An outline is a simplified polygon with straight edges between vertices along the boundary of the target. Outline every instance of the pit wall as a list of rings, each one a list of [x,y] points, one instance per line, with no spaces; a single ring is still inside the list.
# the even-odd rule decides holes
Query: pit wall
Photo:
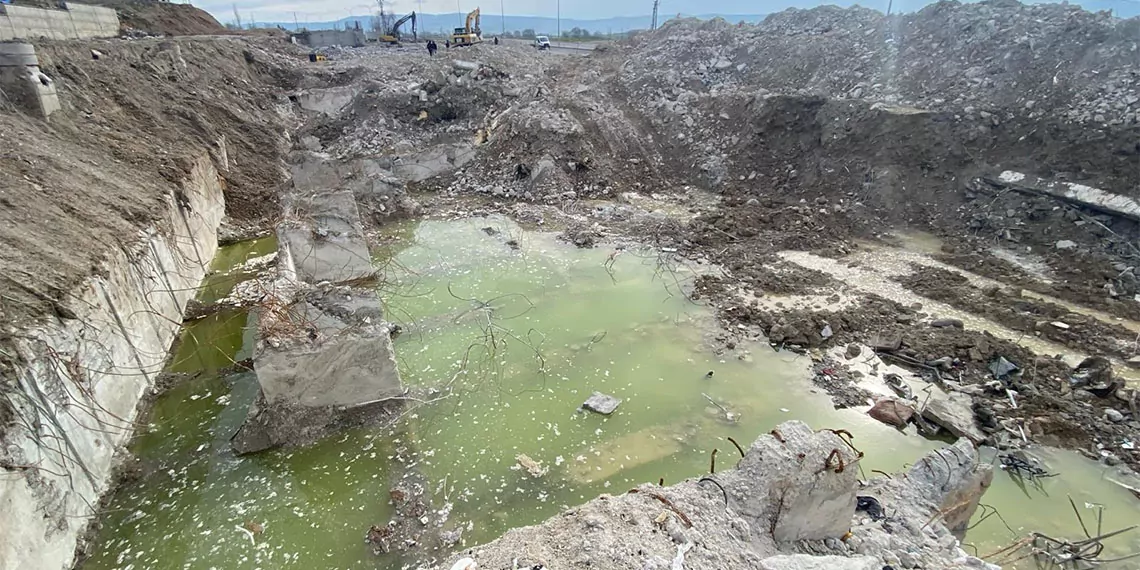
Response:
[[[63,9],[55,10],[0,4],[0,41],[40,38],[59,39],[81,39],[118,37],[120,24],[116,11],[108,8],[63,2]]]
[[[74,561],[78,537],[86,531],[101,495],[109,488],[117,450],[134,434],[138,404],[164,365],[168,351],[180,327],[183,311],[204,277],[217,248],[216,232],[224,213],[224,198],[219,176],[208,156],[203,152],[180,190],[172,193],[164,222],[140,234],[131,251],[120,249],[105,262],[101,272],[70,294],[60,317],[23,332],[17,342],[19,387],[12,399],[19,420],[4,435],[0,456],[0,514],[0,570],[33,569],[69,569]]]

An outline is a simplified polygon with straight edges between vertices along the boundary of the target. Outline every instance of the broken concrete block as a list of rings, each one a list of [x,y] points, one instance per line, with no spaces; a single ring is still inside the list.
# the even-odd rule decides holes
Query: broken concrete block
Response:
[[[314,195],[288,205],[289,218],[278,225],[279,261],[283,274],[311,284],[325,282],[340,283],[371,278],[375,272],[364,236],[356,201],[352,192],[343,191]]]
[[[917,461],[907,474],[909,485],[908,492],[920,494],[923,499],[936,505],[942,522],[950,531],[961,537],[977,507],[980,499],[993,481],[993,469],[989,464],[979,464],[976,448],[970,441],[963,439],[951,446],[935,450]]]
[[[598,392],[594,392],[582,405],[582,409],[587,409],[605,415],[612,414],[623,400]]]
[[[964,327],[964,323],[960,319],[950,318],[941,318],[930,321],[930,326],[938,328],[957,328],[961,329]]]
[[[841,537],[849,528],[856,504],[855,492],[858,470],[847,466],[856,459],[854,452],[833,432],[815,432],[803,422],[791,421],[780,425],[775,431],[780,436],[767,435],[760,437],[749,449],[736,470],[723,475],[722,485],[733,490],[729,495],[730,507],[748,522],[752,528],[773,529],[773,536],[779,543]]]
[[[807,554],[795,554],[770,557],[760,561],[760,569],[765,570],[879,570],[883,566],[876,557],[858,555],[849,557],[841,556],[815,556]]]
[[[976,444],[984,440],[985,436],[976,423],[972,406],[972,398],[965,394],[954,392],[942,397],[932,398],[923,411],[921,416],[947,430],[956,437],[965,438]]]
[[[403,388],[397,367],[388,324],[379,318],[379,301],[372,290],[355,290],[350,294],[343,287],[307,295],[316,302],[300,302],[279,313],[267,313],[261,320],[260,326],[263,339],[253,360],[260,391],[242,426],[230,441],[237,454],[251,453],[280,446],[308,444],[345,429],[373,423],[394,413],[399,407]]]
[[[902,335],[899,333],[876,333],[871,337],[867,343],[872,349],[877,351],[881,350],[886,351],[896,351],[901,347],[902,341]]]

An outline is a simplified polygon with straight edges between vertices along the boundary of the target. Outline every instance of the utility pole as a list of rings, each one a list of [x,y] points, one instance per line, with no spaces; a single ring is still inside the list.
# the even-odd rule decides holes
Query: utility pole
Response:
[[[659,0],[654,0],[652,15],[651,30],[655,30],[657,28],[658,18]]]
[[[294,22],[294,31],[298,30],[299,28],[296,11],[293,12]]]
[[[236,6],[236,2],[232,6],[233,12],[235,19],[235,23],[238,29],[242,29],[242,22],[240,14]]]
[[[557,22],[557,37],[561,39],[560,16],[560,0],[557,0],[556,10]]]
[[[505,35],[505,17],[504,0],[500,0],[501,16],[501,35]]]

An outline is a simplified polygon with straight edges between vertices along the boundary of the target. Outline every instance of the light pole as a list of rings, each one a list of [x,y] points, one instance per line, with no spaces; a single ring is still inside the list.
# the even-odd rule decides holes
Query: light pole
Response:
[[[559,38],[561,38],[560,19],[560,0],[557,0],[556,8],[557,36]]]
[[[500,0],[501,16],[501,35],[505,35],[505,19],[504,0]]]

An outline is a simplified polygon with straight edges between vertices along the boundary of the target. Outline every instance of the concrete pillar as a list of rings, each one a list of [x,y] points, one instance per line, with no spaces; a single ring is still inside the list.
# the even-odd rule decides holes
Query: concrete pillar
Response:
[[[40,70],[33,45],[19,42],[0,42],[0,87],[9,95],[10,99],[25,111],[45,119],[61,108],[54,81]]]

